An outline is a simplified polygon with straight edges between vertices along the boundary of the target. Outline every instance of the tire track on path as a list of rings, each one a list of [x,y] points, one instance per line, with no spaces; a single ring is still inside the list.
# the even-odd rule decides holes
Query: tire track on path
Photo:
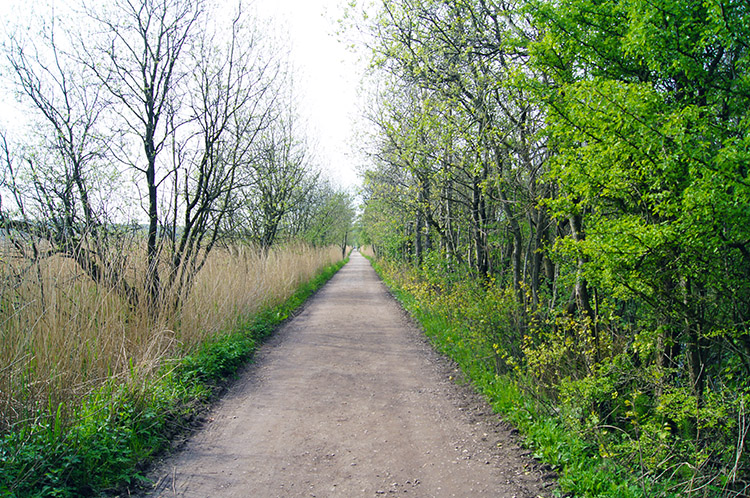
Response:
[[[424,497],[459,497],[480,496],[531,498],[544,494],[546,485],[533,461],[516,445],[507,428],[468,387],[454,384],[448,377],[456,374],[449,362],[435,353],[377,276],[367,260],[354,251],[348,264],[258,351],[256,360],[211,411],[209,422],[189,439],[185,448],[163,462],[153,473],[158,485],[147,496],[224,497],[350,497],[394,494]]]

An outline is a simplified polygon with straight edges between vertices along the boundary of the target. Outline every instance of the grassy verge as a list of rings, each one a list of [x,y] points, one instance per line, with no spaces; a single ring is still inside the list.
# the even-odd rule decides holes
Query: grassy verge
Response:
[[[346,261],[342,261],[326,268],[310,281],[304,284],[288,299],[276,306],[270,306],[252,315],[240,318],[235,325],[205,340],[187,356],[164,361],[160,371],[144,383],[136,365],[131,365],[130,382],[112,378],[94,391],[78,407],[49,406],[38,420],[19,425],[20,429],[0,436],[0,497],[62,497],[95,496],[135,486],[144,480],[142,473],[145,463],[167,447],[172,436],[191,425],[195,416],[236,372],[238,368],[249,360],[260,342],[265,338],[315,291],[331,278]],[[64,416],[72,410],[74,416]]]
[[[670,484],[662,480],[648,479],[641,475],[631,473],[631,469],[601,455],[599,446],[594,442],[567,428],[563,408],[554,404],[551,400],[531,395],[525,387],[529,382],[520,371],[498,376],[492,363],[486,360],[486,351],[480,351],[476,342],[471,340],[471,325],[450,316],[451,311],[433,305],[409,290],[410,284],[399,279],[397,272],[386,271],[377,261],[373,261],[373,266],[394,295],[421,325],[435,348],[458,363],[465,375],[480,393],[485,395],[495,411],[501,414],[505,420],[517,427],[524,437],[524,444],[533,451],[535,457],[552,466],[558,474],[559,487],[553,492],[558,496],[617,498],[678,497],[679,493],[670,491]]]

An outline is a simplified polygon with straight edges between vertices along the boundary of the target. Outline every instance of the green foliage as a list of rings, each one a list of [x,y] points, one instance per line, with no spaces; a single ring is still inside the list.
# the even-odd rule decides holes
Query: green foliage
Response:
[[[4,467],[0,482],[0,491],[16,497],[35,496],[91,496],[103,491],[113,490],[123,483],[135,483],[142,479],[137,470],[137,464],[145,460],[154,452],[164,447],[166,440],[164,435],[168,428],[165,417],[157,414],[169,408],[159,404],[148,406],[127,387],[113,381],[108,385],[94,393],[76,413],[78,422],[71,426],[64,425],[58,413],[53,417],[40,412],[38,422],[4,434],[0,445]]]
[[[235,372],[239,366],[245,363],[255,349],[255,341],[252,335],[240,332],[221,336],[203,344],[200,349],[193,354],[184,358],[177,370],[177,375],[183,383],[213,383],[222,381]]]
[[[622,309],[631,309],[613,321],[608,331],[615,336],[613,366],[600,362],[580,380],[558,379],[567,404],[594,405],[605,398],[608,390],[620,396],[595,413],[628,435],[614,443],[612,433],[606,439],[609,450],[626,459],[639,454],[638,465],[647,473],[678,476],[690,482],[687,493],[702,486],[697,481],[727,493],[748,477],[736,474],[748,454],[742,431],[734,422],[745,418],[742,397],[749,385],[736,381],[739,362],[747,366],[750,241],[750,185],[747,181],[748,77],[736,69],[747,66],[749,54],[742,39],[750,35],[744,10],[729,2],[595,2],[572,0],[564,2],[536,2],[529,7],[543,34],[532,44],[533,64],[555,77],[556,84],[540,92],[549,110],[548,131],[557,149],[550,174],[561,185],[560,195],[546,203],[559,218],[580,215],[587,234],[577,240],[558,239],[554,246],[562,259],[578,258],[587,280]],[[548,350],[561,342],[547,336],[542,341]]]
[[[304,229],[301,235],[304,240],[316,246],[321,247],[332,245],[346,246],[348,242],[348,237],[352,229],[354,219],[353,198],[351,194],[344,190],[336,189],[326,182],[321,182],[317,189],[309,195],[308,202],[309,206],[304,225]]]
[[[265,338],[315,291],[334,275],[346,260],[323,270],[311,281],[301,286],[289,300],[243,320],[233,331],[212,337],[192,352],[165,364],[160,375],[145,385],[136,382],[138,373],[135,368],[131,368],[131,379],[112,379],[102,388],[92,393],[81,406],[75,407],[68,423],[63,418],[64,406],[37,412],[35,421],[24,424],[0,435],[0,495],[17,498],[94,496],[136,486],[145,480],[139,472],[147,461],[167,447],[170,437],[181,427],[187,427],[199,408],[209,402],[220,386],[251,358],[257,344]]]
[[[422,324],[426,333],[437,349],[453,358],[480,392],[485,394],[493,407],[524,433],[526,444],[538,458],[552,466],[558,472],[561,491],[584,497],[679,497],[689,481],[718,495],[732,488],[732,474],[724,473],[713,483],[698,484],[699,471],[711,462],[737,457],[737,446],[731,440],[736,420],[743,420],[748,391],[709,390],[700,405],[690,387],[676,387],[665,383],[665,371],[654,366],[643,368],[638,356],[626,351],[596,359],[587,331],[592,330],[568,318],[558,319],[549,327],[537,320],[522,338],[515,335],[516,351],[510,354],[514,328],[523,329],[518,310],[512,304],[512,295],[493,282],[462,281],[453,275],[435,272],[431,264],[422,272],[379,261],[374,265],[400,301]],[[608,351],[620,348],[611,342]],[[495,343],[504,334],[505,342]],[[501,357],[502,362],[490,361]]]
[[[555,419],[540,427],[541,455],[563,468],[562,487],[582,496],[627,496],[634,495],[734,496],[750,490],[750,425],[745,406],[750,383],[750,129],[749,17],[746,5],[735,1],[654,0],[538,0],[517,4],[476,1],[389,0],[374,24],[374,65],[385,72],[385,91],[378,103],[375,163],[367,173],[364,227],[379,256],[414,267],[385,271],[410,297],[410,309],[439,337],[438,348],[454,357],[478,384],[491,386],[496,375],[512,382],[538,405],[521,410],[518,421]],[[544,435],[559,432],[563,445]]]

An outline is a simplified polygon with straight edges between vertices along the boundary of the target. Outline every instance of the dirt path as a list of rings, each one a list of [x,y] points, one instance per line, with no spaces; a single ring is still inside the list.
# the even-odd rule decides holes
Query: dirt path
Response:
[[[355,252],[350,261],[320,292],[259,351],[254,365],[250,366],[210,415],[208,424],[188,441],[184,449],[161,465],[154,477],[160,481],[150,496],[229,497],[351,497],[399,494],[424,497],[481,496],[528,498],[546,494],[550,483],[544,481],[535,463],[519,449],[502,423],[467,386],[456,385],[449,376],[457,374],[449,362],[432,351],[422,336],[381,283],[366,259]]]

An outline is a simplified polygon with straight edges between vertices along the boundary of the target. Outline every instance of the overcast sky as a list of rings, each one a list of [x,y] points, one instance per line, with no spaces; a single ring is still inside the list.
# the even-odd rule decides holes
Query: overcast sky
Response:
[[[366,63],[358,58],[336,35],[338,27],[337,21],[343,16],[346,0],[256,0],[256,6],[274,16],[289,33],[293,62],[300,72],[296,84],[302,104],[301,112],[306,115],[309,121],[311,134],[318,140],[321,159],[331,170],[335,180],[343,186],[351,186],[358,182],[355,166],[362,161],[356,148],[354,133],[359,116],[358,95],[359,83]]]
[[[297,68],[296,89],[301,107],[300,112],[302,119],[307,122],[311,141],[317,143],[318,158],[322,166],[329,171],[333,180],[343,187],[352,187],[359,183],[355,167],[363,161],[355,146],[353,136],[359,115],[358,96],[359,83],[365,64],[342,43],[337,35],[338,21],[343,15],[347,0],[247,0],[243,2],[258,10],[262,17],[270,17],[278,23],[278,32],[288,33],[292,63]],[[27,0],[0,0],[0,17],[10,22],[15,18],[29,14]],[[51,3],[75,5],[78,0],[46,0]]]

